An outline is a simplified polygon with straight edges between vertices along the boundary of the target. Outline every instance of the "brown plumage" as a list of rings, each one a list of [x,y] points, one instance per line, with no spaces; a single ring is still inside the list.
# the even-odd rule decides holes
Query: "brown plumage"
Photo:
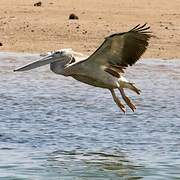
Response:
[[[137,26],[130,30],[126,32],[113,34],[105,38],[105,40],[99,48],[87,59],[91,60],[94,56],[106,56],[108,57],[107,62],[108,63],[113,66],[127,67],[128,65],[132,66],[141,56],[145,51],[148,45],[148,41],[152,36],[150,30],[149,32],[150,26],[146,27],[145,28],[146,24],[142,25],[142,27],[139,23]],[[102,58],[99,59],[102,60]]]

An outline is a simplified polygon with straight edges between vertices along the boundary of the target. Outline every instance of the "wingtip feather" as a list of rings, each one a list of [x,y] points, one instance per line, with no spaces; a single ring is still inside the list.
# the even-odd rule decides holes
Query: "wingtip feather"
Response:
[[[147,23],[144,23],[144,24],[140,26],[140,24],[137,25],[128,32],[138,32],[144,33],[148,33],[150,32],[146,30],[150,29],[150,26],[147,26],[146,28]],[[144,31],[145,32],[143,32],[143,31]]]

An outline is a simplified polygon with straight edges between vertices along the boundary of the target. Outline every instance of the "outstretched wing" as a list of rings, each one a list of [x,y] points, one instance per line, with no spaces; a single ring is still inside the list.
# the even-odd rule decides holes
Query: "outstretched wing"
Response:
[[[105,39],[101,46],[87,59],[86,60],[87,62],[91,63],[95,62],[100,65],[104,65],[108,68],[110,68],[106,70],[110,72],[110,71],[123,72],[123,69],[127,67],[128,65],[132,66],[141,56],[145,51],[148,45],[148,41],[152,35],[150,31],[149,32],[150,27],[145,24],[141,26],[139,24],[127,32],[113,34],[105,38]]]

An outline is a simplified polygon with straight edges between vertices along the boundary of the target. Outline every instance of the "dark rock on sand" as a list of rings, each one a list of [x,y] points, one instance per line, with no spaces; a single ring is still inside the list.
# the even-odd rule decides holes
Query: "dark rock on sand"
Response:
[[[36,3],[34,3],[34,6],[41,6],[42,4],[42,2],[40,1]]]
[[[4,46],[3,45],[0,41],[0,46]]]
[[[72,12],[69,16],[69,19],[74,20],[75,20],[79,19],[78,16],[73,13]]]

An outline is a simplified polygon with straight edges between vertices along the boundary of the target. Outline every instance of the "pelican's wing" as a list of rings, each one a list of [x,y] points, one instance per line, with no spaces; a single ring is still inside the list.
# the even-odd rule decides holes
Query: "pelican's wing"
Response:
[[[105,38],[104,42],[102,44],[86,61],[90,63],[94,63],[93,62],[100,65],[103,65],[110,69],[106,69],[110,74],[111,69],[113,72],[114,70],[116,71],[123,72],[123,69],[129,65],[133,65],[141,56],[145,51],[148,45],[148,41],[152,35],[150,31],[148,31],[150,27],[145,24],[141,26],[138,24],[137,26],[127,32],[113,34]]]

